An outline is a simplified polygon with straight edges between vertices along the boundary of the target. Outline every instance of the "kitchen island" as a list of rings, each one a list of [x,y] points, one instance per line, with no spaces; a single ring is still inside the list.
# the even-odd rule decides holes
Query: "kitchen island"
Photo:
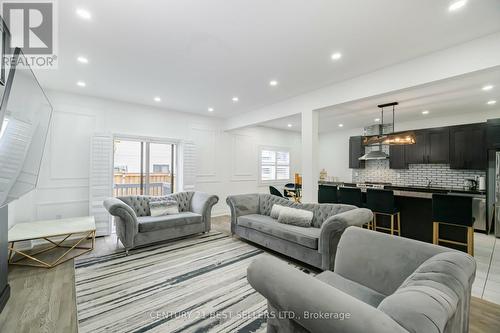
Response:
[[[466,196],[483,199],[486,197],[484,192],[455,189],[450,189],[439,187],[427,187],[386,185],[382,188],[393,190],[395,197],[395,203],[400,212],[401,220],[401,236],[427,242],[432,243],[433,224],[432,215],[432,195],[436,193],[441,194],[448,194]],[[442,235],[449,239],[461,242],[466,241],[466,229],[461,227],[457,227],[442,225],[440,229]],[[388,227],[389,223],[389,218],[380,214],[377,218],[377,225]],[[325,182],[320,181],[318,185],[331,186],[356,186],[356,184]],[[361,191],[366,192],[366,187],[363,187]],[[464,250],[464,247],[457,247],[457,249]],[[363,192],[363,200],[365,201],[365,195]]]

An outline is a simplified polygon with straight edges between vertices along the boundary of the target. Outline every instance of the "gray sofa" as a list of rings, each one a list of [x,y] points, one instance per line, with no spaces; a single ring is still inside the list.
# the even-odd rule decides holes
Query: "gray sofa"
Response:
[[[110,214],[114,216],[118,238],[122,243],[127,251],[132,248],[152,243],[210,231],[211,221],[211,212],[212,208],[219,200],[217,196],[199,192],[180,192],[165,196],[128,196],[106,199],[103,204]],[[168,198],[177,201],[179,208],[179,214],[154,217],[150,216],[149,202],[164,200]]]
[[[335,271],[326,271],[314,277],[306,274],[275,258],[269,256],[257,259],[249,266],[247,277],[250,284],[268,300],[268,333],[285,332],[372,332],[376,333],[397,332],[447,333],[468,332],[471,288],[475,276],[476,264],[474,258],[465,253],[426,243],[358,228],[351,227],[346,229],[339,243],[335,264]],[[311,315],[321,313],[332,316],[312,319]],[[340,319],[341,313],[349,314],[349,318]],[[279,317],[278,313],[288,315]]]
[[[303,204],[295,203],[283,198],[268,194],[245,194],[229,196],[226,201],[231,210],[231,232],[243,238],[283,254],[324,270],[330,269],[333,265],[338,242],[343,231],[349,226],[360,226],[371,221],[373,216],[372,211],[350,205],[334,204]],[[313,211],[312,227],[306,228],[286,224],[278,223],[276,219],[271,218],[270,214],[273,204],[276,204]]]

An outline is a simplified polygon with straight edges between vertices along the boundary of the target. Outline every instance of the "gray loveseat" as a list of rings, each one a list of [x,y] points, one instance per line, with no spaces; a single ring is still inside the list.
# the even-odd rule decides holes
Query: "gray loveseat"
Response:
[[[333,265],[338,242],[343,231],[349,226],[360,226],[371,221],[373,216],[370,210],[349,205],[335,204],[303,204],[295,203],[283,198],[268,194],[245,194],[241,195],[228,196],[226,201],[231,210],[231,232],[243,238],[283,254],[324,270],[330,269]],[[280,223],[275,219],[271,218],[270,214],[273,204],[308,210],[313,212],[312,227],[307,228]]]
[[[179,192],[165,196],[128,196],[106,199],[103,204],[110,214],[114,216],[118,238],[122,243],[127,251],[132,248],[152,243],[181,237],[198,233],[209,232],[211,223],[211,212],[212,208],[219,200],[217,196],[208,194],[201,192]],[[164,200],[168,198],[177,201],[179,208],[179,214],[152,217],[150,213],[149,202]]]
[[[384,333],[388,332],[459,333],[468,332],[471,289],[475,276],[476,264],[474,258],[465,253],[426,243],[358,228],[350,227],[344,233],[339,243],[335,264],[335,271],[326,271],[314,277],[306,274],[275,258],[268,256],[255,260],[249,267],[247,277],[251,285],[268,300],[268,333],[285,332],[294,333],[315,332],[365,332]],[[279,313],[288,315],[279,317]]]

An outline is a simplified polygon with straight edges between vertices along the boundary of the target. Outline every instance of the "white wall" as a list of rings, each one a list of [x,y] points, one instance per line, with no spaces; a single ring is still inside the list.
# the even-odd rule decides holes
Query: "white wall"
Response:
[[[349,137],[363,134],[363,128],[352,129],[340,130],[332,132],[321,133],[319,141],[319,166],[320,170],[324,168],[328,172],[328,176],[332,176],[339,177],[339,181],[352,182],[352,170],[348,168],[349,158]],[[479,122],[484,122],[489,119],[500,118],[500,110],[496,109],[488,112],[459,114],[447,117],[424,117],[420,120],[398,123],[396,123],[396,131],[401,131],[415,129],[420,129],[465,124]]]
[[[88,184],[89,180],[90,140],[93,133],[100,132],[194,141],[197,145],[197,154],[198,164],[196,189],[219,195],[220,200],[213,213],[218,214],[228,212],[225,197],[229,194],[269,191],[258,183],[258,147],[262,145],[291,148],[291,172],[297,172],[300,167],[300,134],[290,132],[258,127],[229,132],[223,130],[223,122],[218,118],[200,116],[114,101],[59,92],[49,91],[48,95],[54,107],[54,113],[43,160],[37,189],[9,206],[9,225],[26,221],[88,215]]]

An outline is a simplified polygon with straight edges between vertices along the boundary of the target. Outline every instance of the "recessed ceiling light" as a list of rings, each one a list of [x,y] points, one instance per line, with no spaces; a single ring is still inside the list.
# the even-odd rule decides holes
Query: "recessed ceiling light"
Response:
[[[426,110],[422,111],[422,114],[425,115],[429,114],[429,110]]]
[[[275,80],[271,80],[269,83],[270,86],[277,86],[278,85],[278,81]]]
[[[343,55],[339,52],[335,52],[337,53],[333,53],[331,56],[331,59],[334,60],[339,60],[342,56]]]
[[[468,0],[460,0],[453,2],[449,7],[449,11],[454,11],[458,10],[462,8],[466,5],[467,1]]]
[[[154,97],[154,101],[157,102],[161,102],[161,98],[157,96],[158,97]]]
[[[484,91],[488,91],[493,89],[493,85],[486,85],[482,87],[483,92]]]
[[[345,125],[341,124],[338,124],[338,127],[343,127]]]
[[[380,122],[380,118],[375,118],[374,121],[376,122]]]
[[[82,56],[78,56],[80,57],[77,57],[77,61],[81,63],[87,64],[89,62],[87,58]]]
[[[81,87],[85,87],[86,85],[86,83],[82,81],[78,81],[76,84]]]
[[[287,127],[291,128],[293,125],[291,124],[287,124]]]
[[[208,108],[208,112],[213,112],[214,110],[214,108],[210,107]]]
[[[235,97],[232,98],[232,101],[236,103],[237,102],[239,101],[239,98],[235,96]]]
[[[87,10],[80,8],[76,10],[77,15],[84,19],[89,20],[91,19],[91,13]]]
[[[496,100],[491,100],[487,102],[488,105],[492,105],[496,104]]]

